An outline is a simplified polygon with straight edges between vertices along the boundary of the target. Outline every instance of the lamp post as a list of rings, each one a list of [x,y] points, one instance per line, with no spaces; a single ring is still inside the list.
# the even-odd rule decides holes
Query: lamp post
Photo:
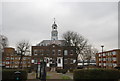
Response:
[[[64,50],[63,52],[63,70],[64,68]]]
[[[103,68],[103,49],[104,45],[101,45],[102,49],[102,58],[101,65]]]

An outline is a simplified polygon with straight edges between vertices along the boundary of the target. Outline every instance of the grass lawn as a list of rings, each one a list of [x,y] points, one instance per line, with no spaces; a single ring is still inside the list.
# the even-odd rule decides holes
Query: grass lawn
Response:
[[[46,79],[50,79],[51,77],[52,76],[47,76]]]
[[[52,72],[47,72],[47,79],[65,79],[63,80],[68,79],[72,79],[69,75],[60,73]]]
[[[61,79],[72,79],[68,76],[61,76]]]

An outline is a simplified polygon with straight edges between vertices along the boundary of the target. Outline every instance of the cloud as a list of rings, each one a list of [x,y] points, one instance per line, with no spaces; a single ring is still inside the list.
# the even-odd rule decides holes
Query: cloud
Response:
[[[51,26],[53,22],[53,18],[55,17],[56,18],[56,22],[58,25],[59,39],[61,39],[61,35],[68,30],[72,30],[77,32],[81,34],[87,38],[95,47],[99,48],[101,44],[105,44],[106,46],[106,50],[108,49],[117,48],[117,44],[119,43],[115,42],[118,40],[117,35],[118,25],[117,21],[118,15],[117,9],[118,11],[117,3],[113,2],[114,3],[110,2],[85,2],[46,2],[42,1],[43,2],[4,2],[2,7],[3,15],[2,14],[3,20],[2,18],[3,24],[3,31],[6,36],[8,36],[10,43],[10,45],[15,46],[15,42],[19,40],[25,39],[25,38],[31,41],[33,45],[34,45],[44,39],[48,39],[52,38],[50,36],[52,27]]]

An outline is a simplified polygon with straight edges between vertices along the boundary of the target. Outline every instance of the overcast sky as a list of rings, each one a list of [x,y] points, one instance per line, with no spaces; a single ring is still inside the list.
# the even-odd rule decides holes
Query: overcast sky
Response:
[[[50,3],[50,0],[46,2],[45,0],[34,2],[4,2],[0,3],[1,6],[2,4],[2,10],[0,10],[0,15],[2,15],[2,19],[0,23],[0,31],[3,35],[7,36],[9,41],[9,45],[15,47],[16,43],[21,40],[29,40],[33,46],[34,45],[35,45],[43,40],[50,40],[51,38],[51,32],[52,28],[51,25],[53,24],[53,20],[54,16],[56,18],[56,22],[58,26],[59,39],[61,39],[61,35],[65,32],[69,30],[77,32],[82,35],[90,41],[88,42],[98,49],[101,50],[101,45],[105,45],[104,50],[108,50],[116,48],[118,48],[118,3],[116,2],[57,2],[51,1]],[[2,32],[1,30],[2,28]]]

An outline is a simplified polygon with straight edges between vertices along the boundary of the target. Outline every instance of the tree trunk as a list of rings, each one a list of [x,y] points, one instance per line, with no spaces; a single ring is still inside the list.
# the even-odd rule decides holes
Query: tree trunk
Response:
[[[88,60],[88,67],[90,64],[90,60]]]
[[[84,68],[84,59],[82,63],[82,64]]]
[[[19,69],[22,69],[22,62],[21,64],[23,56],[22,54],[20,57],[19,65]],[[20,66],[21,66],[21,67],[20,68]]]

